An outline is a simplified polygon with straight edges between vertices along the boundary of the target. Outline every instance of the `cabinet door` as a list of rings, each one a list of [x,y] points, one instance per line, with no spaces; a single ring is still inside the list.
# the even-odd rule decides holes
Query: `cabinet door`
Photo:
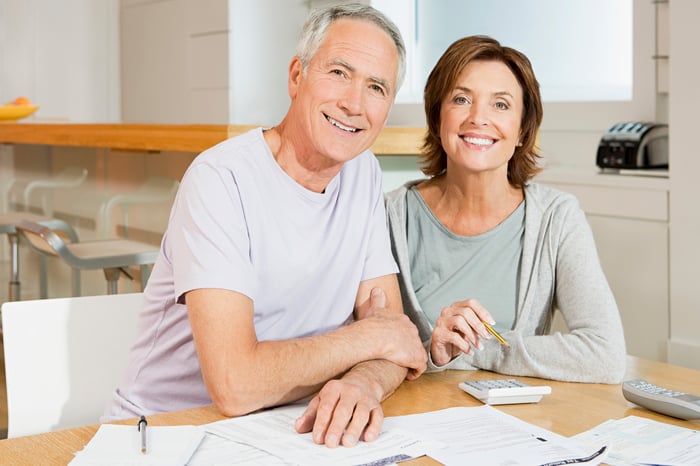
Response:
[[[589,214],[588,219],[594,234],[603,269],[616,298],[621,315],[625,333],[628,353],[635,356],[662,361],[667,361],[666,347],[669,331],[669,314],[668,227],[666,222],[603,216]]]

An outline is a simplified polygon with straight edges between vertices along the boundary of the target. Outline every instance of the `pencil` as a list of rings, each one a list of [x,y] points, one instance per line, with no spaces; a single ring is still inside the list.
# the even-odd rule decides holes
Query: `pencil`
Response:
[[[509,346],[509,343],[492,327],[486,322],[482,320],[481,322],[489,332],[490,333],[504,346]]]

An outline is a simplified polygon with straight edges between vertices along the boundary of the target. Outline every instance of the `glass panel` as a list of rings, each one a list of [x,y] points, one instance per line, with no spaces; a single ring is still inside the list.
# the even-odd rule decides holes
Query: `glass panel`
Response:
[[[494,0],[487,2],[468,0],[414,0],[408,9],[406,0],[373,0],[372,4],[392,17],[400,27],[407,43],[409,61],[407,79],[397,99],[398,103],[422,102],[422,89],[430,70],[444,50],[456,39],[473,34],[491,35],[505,45],[513,47],[525,53],[530,59],[540,82],[544,101],[552,102],[609,101],[628,101],[632,99],[633,63],[633,0]]]

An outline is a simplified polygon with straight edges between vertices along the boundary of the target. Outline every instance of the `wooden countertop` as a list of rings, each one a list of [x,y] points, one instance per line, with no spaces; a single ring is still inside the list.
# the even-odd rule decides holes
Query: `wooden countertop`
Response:
[[[169,125],[147,124],[97,124],[31,123],[0,123],[0,143],[90,147],[129,150],[200,152],[228,138],[242,133],[254,127],[245,125]],[[418,155],[425,128],[387,127],[382,132],[372,147],[373,152],[378,155]]]
[[[619,384],[606,385],[602,384],[571,383],[524,377],[516,377],[532,385],[551,385],[552,393],[535,404],[499,405],[495,408],[522,420],[565,436],[571,436],[592,428],[609,419],[619,419],[629,416],[637,416],[696,430],[699,421],[686,421],[658,414],[630,403],[624,398]],[[462,406],[481,406],[480,402],[458,389],[457,384],[462,381],[506,378],[500,374],[484,371],[467,371],[452,370],[442,372],[425,374],[415,381],[405,382],[382,404],[385,416],[393,416],[411,414]],[[72,459],[75,452],[83,448],[97,431],[99,425],[92,425],[0,441],[0,462],[15,465],[66,464]],[[627,371],[625,379],[642,378],[654,384],[691,393],[700,393],[700,371],[629,356],[627,360]],[[199,425],[226,419],[212,405],[186,410],[149,416],[149,425]],[[440,464],[427,456],[401,464],[406,466],[435,465]],[[135,420],[117,421],[117,423],[135,425]]]

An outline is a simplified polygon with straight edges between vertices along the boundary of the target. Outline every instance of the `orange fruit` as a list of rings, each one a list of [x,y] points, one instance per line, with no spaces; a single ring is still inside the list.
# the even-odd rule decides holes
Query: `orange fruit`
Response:
[[[21,96],[14,99],[11,103],[12,105],[23,106],[30,106],[32,105],[30,99],[26,97]]]

